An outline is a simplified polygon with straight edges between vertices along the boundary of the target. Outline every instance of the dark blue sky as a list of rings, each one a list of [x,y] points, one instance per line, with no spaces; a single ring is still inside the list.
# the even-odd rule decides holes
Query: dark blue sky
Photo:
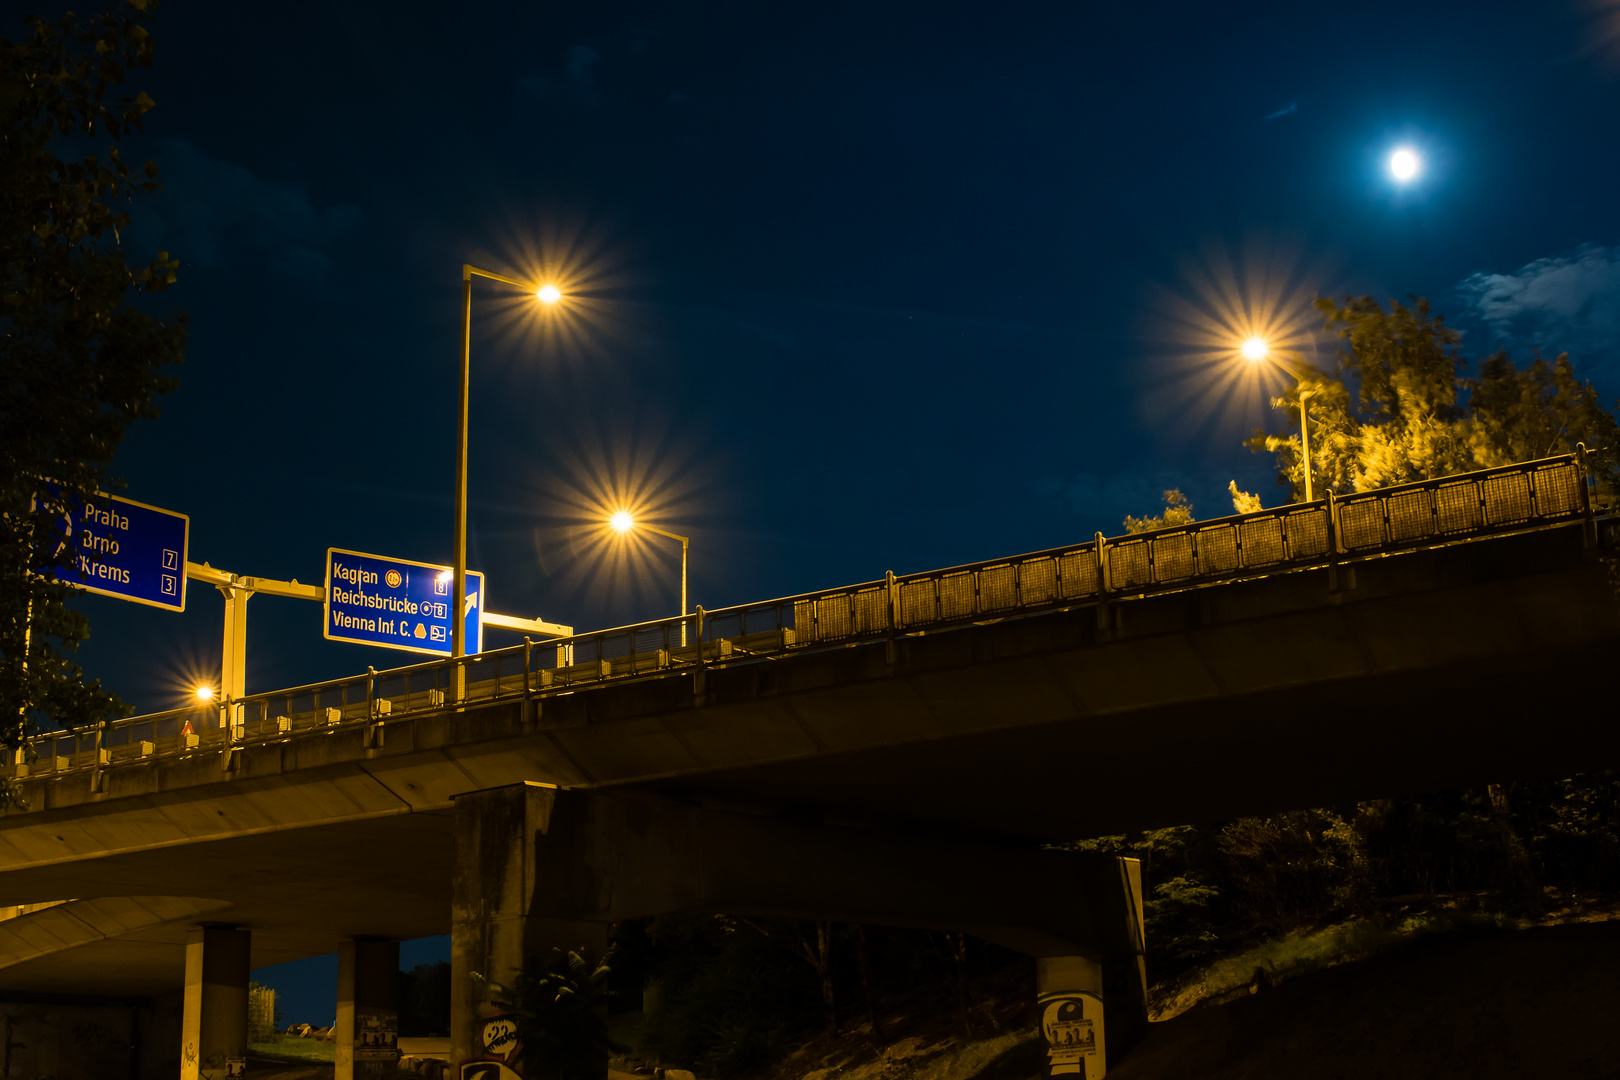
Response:
[[[473,332],[472,549],[496,610],[595,628],[675,613],[677,564],[658,546],[633,574],[595,559],[576,494],[626,476],[661,524],[693,536],[692,600],[713,607],[1078,541],[1156,506],[1161,488],[1183,486],[1203,517],[1229,513],[1228,479],[1279,502],[1268,464],[1238,444],[1266,415],[1258,391],[1209,404],[1187,315],[1232,302],[1299,308],[1317,293],[1427,294],[1470,331],[1467,345],[1565,348],[1611,399],[1620,385],[1620,204],[1613,198],[1620,159],[1620,40],[1604,46],[1620,11],[1575,3],[1207,4],[428,4],[286,3],[270,8],[163,0],[144,151],[161,165],[168,191],[137,211],[136,248],[168,247],[182,262],[173,302],[192,313],[191,354],[161,419],[134,430],[119,460],[130,496],[192,515],[191,559],[247,574],[320,581],[327,546],[448,562],[461,262],[521,275],[558,264],[587,287],[564,334],[546,334],[509,291],[478,285]],[[92,598],[84,665],[144,711],[170,705],[195,674],[218,670],[220,600],[194,583],[183,616]],[[249,692],[409,661],[408,656],[322,642],[318,605],[261,597],[249,609]],[[1419,181],[1399,189],[1384,164],[1401,143],[1424,156]]]

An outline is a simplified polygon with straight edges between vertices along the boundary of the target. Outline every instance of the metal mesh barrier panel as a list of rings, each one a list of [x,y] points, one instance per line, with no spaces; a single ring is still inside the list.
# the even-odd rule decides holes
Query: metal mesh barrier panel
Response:
[[[1281,518],[1274,516],[1244,521],[1240,527],[1241,540],[1243,548],[1243,566],[1250,568],[1269,566],[1282,562],[1287,556],[1283,540],[1283,526]]]
[[[1150,540],[1144,537],[1110,542],[1104,550],[1108,569],[1107,587],[1114,590],[1126,590],[1139,589],[1152,584]]]
[[[1164,536],[1153,542],[1151,548],[1155,581],[1160,583],[1176,581],[1191,577],[1197,573],[1198,569],[1194,554],[1194,540],[1192,534],[1183,532]]]

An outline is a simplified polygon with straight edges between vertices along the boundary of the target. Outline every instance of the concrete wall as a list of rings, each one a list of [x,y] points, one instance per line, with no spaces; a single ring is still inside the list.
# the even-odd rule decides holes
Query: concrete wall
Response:
[[[135,1009],[128,1006],[11,1002],[0,1003],[0,1075],[21,1080],[133,1080],[137,1053]]]

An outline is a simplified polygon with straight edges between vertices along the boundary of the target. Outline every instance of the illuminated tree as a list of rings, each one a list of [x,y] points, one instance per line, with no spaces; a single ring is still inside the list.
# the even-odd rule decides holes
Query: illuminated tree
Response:
[[[1332,374],[1297,365],[1298,384],[1272,401],[1294,433],[1279,435],[1256,432],[1247,445],[1276,455],[1279,483],[1301,499],[1304,489],[1298,425],[1300,395],[1307,392],[1311,424],[1311,465],[1318,490],[1360,491],[1574,451],[1580,442],[1595,453],[1590,462],[1606,489],[1616,480],[1620,430],[1613,415],[1602,407],[1594,387],[1577,379],[1566,353],[1550,363],[1538,356],[1521,371],[1501,351],[1480,361],[1477,375],[1467,376],[1469,362],[1460,349],[1460,336],[1419,297],[1409,307],[1393,301],[1387,310],[1370,297],[1349,298],[1342,306],[1324,298],[1317,301],[1327,328],[1347,343]]]

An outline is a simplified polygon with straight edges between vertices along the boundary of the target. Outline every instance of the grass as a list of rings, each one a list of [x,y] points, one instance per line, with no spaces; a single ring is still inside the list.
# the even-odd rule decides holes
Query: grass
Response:
[[[1398,945],[1423,939],[1465,936],[1514,928],[1515,920],[1502,914],[1431,911],[1394,920],[1382,921],[1358,919],[1326,927],[1294,931],[1213,962],[1169,993],[1156,992],[1157,1002],[1151,1011],[1153,1020],[1169,1019],[1202,1000],[1221,1000],[1224,996],[1278,983],[1340,964],[1369,957]]]
[[[271,1041],[249,1043],[250,1052],[261,1057],[290,1062],[332,1063],[335,1059],[335,1042],[303,1038],[278,1033]]]

